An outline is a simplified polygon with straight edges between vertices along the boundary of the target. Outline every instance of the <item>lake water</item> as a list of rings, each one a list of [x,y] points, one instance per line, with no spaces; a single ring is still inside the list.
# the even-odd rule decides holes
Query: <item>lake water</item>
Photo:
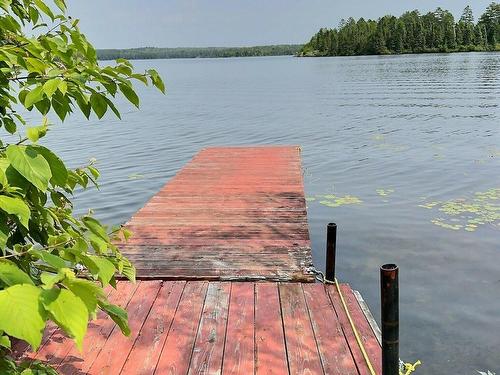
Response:
[[[52,131],[44,142],[62,153],[68,165],[79,166],[95,156],[102,173],[101,191],[91,190],[77,193],[78,211],[92,207],[100,218],[109,223],[123,223],[154,194],[201,148],[213,145],[296,144],[302,146],[310,228],[316,267],[324,268],[325,224],[334,220],[339,226],[337,270],[339,279],[346,281],[362,293],[375,316],[379,320],[379,265],[392,262],[400,265],[401,321],[401,355],[404,360],[423,360],[418,374],[475,374],[477,370],[500,371],[500,167],[500,53],[469,54],[448,54],[300,59],[285,57],[134,61],[137,70],[154,67],[162,74],[167,84],[168,95],[164,96],[151,89],[140,89],[142,104],[140,112],[123,103],[123,122],[109,116],[103,121],[84,121],[77,116]]]

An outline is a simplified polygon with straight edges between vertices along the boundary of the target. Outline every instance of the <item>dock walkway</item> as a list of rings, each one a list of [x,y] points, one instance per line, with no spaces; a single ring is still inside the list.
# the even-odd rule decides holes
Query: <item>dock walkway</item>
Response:
[[[125,338],[110,317],[101,312],[90,324],[81,353],[62,331],[51,324],[45,331],[41,347],[33,353],[25,343],[17,342],[12,349],[16,358],[48,361],[60,374],[125,375],[210,375],[323,375],[371,375],[356,339],[336,286],[314,283],[299,151],[297,147],[253,147],[249,148],[214,148],[203,150],[126,224],[135,234],[130,243],[121,246],[124,252],[137,266],[139,279],[136,284],[120,280],[116,290],[108,288],[110,302],[124,307],[128,312],[131,335]],[[369,358],[377,373],[381,373],[381,352],[379,343],[361,304],[350,287],[345,283],[340,287]]]
[[[240,147],[208,148],[201,151],[141,209],[125,224],[134,234],[128,243],[120,245],[123,253],[136,265],[138,278],[194,280],[240,280],[315,281],[311,271],[312,261],[299,147]]]
[[[355,339],[335,286],[311,283],[173,281],[152,281],[139,281],[135,284],[124,281],[119,282],[116,290],[109,297],[112,302],[125,305],[130,317],[131,337],[125,337],[109,318],[101,313],[91,325],[84,340],[82,354],[77,350],[72,340],[66,338],[60,330],[48,329],[38,353],[25,353],[24,356],[48,362],[62,374],[124,375],[169,374],[186,374],[295,375],[304,374],[369,375],[368,368]],[[380,346],[350,287],[342,284],[342,291],[372,363],[380,374]]]

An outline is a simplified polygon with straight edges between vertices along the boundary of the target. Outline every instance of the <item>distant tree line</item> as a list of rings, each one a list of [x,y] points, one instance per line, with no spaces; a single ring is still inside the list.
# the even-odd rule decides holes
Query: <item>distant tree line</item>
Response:
[[[100,60],[111,60],[119,58],[132,59],[160,59],[183,58],[206,58],[229,57],[267,56],[292,55],[296,55],[300,50],[303,45],[275,45],[244,47],[215,47],[193,48],[162,48],[148,47],[128,49],[106,49],[96,50]]]
[[[439,8],[422,16],[417,10],[407,12],[399,17],[387,15],[375,21],[361,18],[357,21],[352,18],[342,21],[337,29],[331,29],[321,28],[299,52],[299,56],[335,56],[381,54],[468,51],[485,51],[500,50],[500,4],[492,2],[476,23],[470,5],[465,8],[459,20],[455,21],[454,17],[449,11]]]

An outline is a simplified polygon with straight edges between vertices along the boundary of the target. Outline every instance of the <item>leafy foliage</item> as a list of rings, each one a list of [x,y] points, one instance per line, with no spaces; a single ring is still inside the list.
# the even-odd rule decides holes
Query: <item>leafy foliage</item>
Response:
[[[133,81],[152,85],[164,92],[165,88],[160,76],[153,69],[138,75],[127,60],[119,59],[114,66],[99,66],[95,50],[78,28],[78,21],[66,15],[65,0],[55,0],[49,4],[41,0],[0,0],[0,125],[8,134],[0,142],[0,373],[28,373],[1,354],[11,346],[11,338],[26,340],[34,350],[40,345],[44,329],[49,319],[62,328],[81,347],[89,319],[94,318],[99,308],[114,319],[125,334],[129,333],[126,311],[109,303],[102,288],[109,284],[116,285],[115,275],[121,273],[134,282],[135,274],[133,266],[120,252],[115,243],[117,238],[128,238],[130,233],[121,228],[110,230],[89,214],[79,217],[73,216],[71,198],[76,188],[86,188],[91,184],[95,185],[100,172],[92,165],[70,170],[55,153],[38,143],[50,129],[47,116],[55,115],[63,122],[73,111],[80,111],[88,118],[93,114],[101,119],[109,110],[121,117],[113,102],[116,95],[122,95],[134,105],[139,107],[139,98],[134,90]],[[27,111],[38,111],[43,119],[41,124],[28,124],[22,116]],[[35,373],[41,365],[31,364],[28,372]]]
[[[398,17],[387,15],[376,20],[355,19],[342,20],[338,28],[334,29],[321,28],[300,51],[299,56],[335,56],[408,53],[500,50],[500,4],[493,2],[488,7],[476,24],[471,9],[468,5],[457,23],[449,11],[439,8],[422,16],[417,9],[406,13]]]

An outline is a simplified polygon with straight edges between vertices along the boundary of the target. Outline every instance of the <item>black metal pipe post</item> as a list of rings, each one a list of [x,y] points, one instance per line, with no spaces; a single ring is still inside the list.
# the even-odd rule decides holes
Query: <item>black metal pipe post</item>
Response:
[[[337,223],[329,223],[327,226],[327,235],[326,258],[326,271],[325,275],[327,280],[333,281],[335,278],[335,267],[336,249],[337,227]]]
[[[382,375],[399,375],[399,291],[398,268],[396,264],[387,264],[380,267],[381,295],[381,310],[382,332]]]

